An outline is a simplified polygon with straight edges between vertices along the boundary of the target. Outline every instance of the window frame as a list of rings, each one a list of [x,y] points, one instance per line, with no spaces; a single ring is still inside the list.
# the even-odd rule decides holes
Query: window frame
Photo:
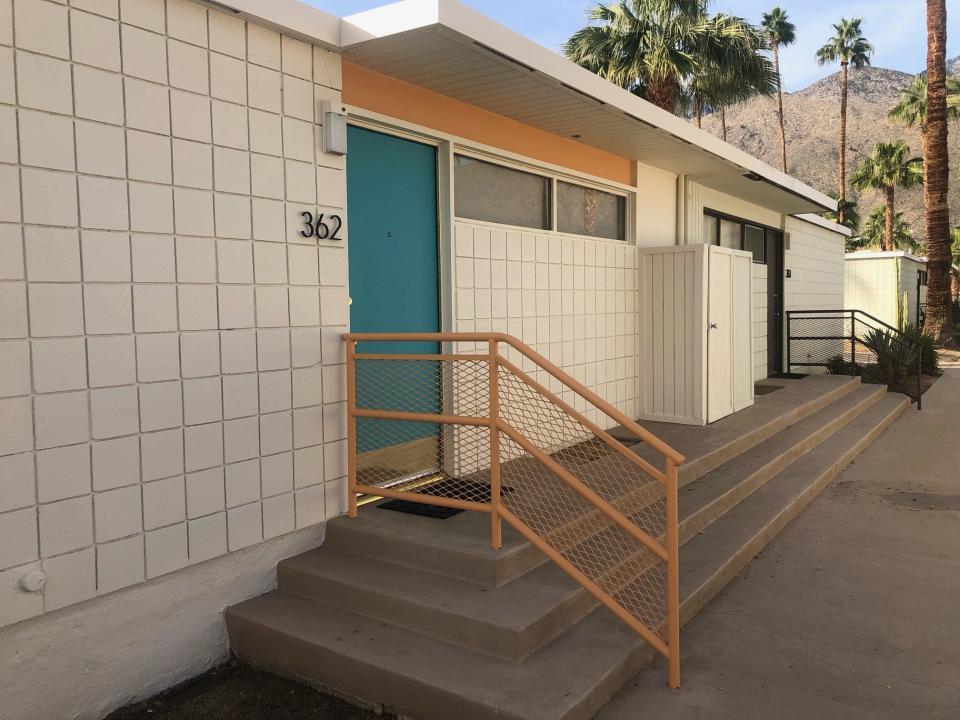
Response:
[[[750,226],[764,230],[764,245],[763,260],[759,261],[752,257],[752,263],[757,264],[768,265],[769,258],[767,257],[766,242],[768,233],[773,233],[782,237],[785,234],[783,230],[749,219],[732,215],[704,207],[702,214],[716,219],[716,237],[709,239],[708,244],[720,246],[720,235],[721,221],[733,222],[740,225],[740,250],[753,253],[745,248],[746,227]]]
[[[622,244],[633,244],[635,223],[636,191],[625,186],[605,183],[586,176],[578,175],[555,168],[505,156],[456,143],[451,151],[451,162],[455,163],[456,155],[462,156],[545,178],[550,182],[550,227],[546,229],[511,225],[491,221],[460,217],[455,213],[456,181],[451,171],[451,193],[454,204],[450,211],[454,221],[486,224],[494,227],[505,228],[524,232],[551,233],[581,239]],[[566,183],[596,190],[609,194],[624,198],[624,239],[602,237],[564,232],[558,229],[558,185],[561,181]]]

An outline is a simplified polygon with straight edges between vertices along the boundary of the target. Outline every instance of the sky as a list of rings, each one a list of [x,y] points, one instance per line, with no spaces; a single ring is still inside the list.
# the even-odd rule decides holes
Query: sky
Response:
[[[778,3],[788,12],[791,20],[797,27],[797,42],[781,51],[781,64],[785,90],[793,92],[839,69],[833,66],[819,67],[814,57],[815,52],[832,34],[831,25],[842,17],[862,17],[864,34],[876,49],[872,65],[914,73],[924,69],[926,41],[924,0],[849,0],[841,3],[834,0],[714,0],[712,10],[732,13],[758,23],[762,13]],[[584,21],[586,10],[591,4],[589,0],[462,0],[468,5],[514,30],[557,52],[563,43]],[[390,0],[303,0],[333,14],[343,16],[385,4]],[[948,1],[948,57],[960,56],[960,6]]]

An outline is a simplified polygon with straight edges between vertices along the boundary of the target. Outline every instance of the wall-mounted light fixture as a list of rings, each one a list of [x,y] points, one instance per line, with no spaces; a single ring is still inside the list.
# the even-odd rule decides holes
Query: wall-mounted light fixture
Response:
[[[337,155],[347,155],[347,128],[346,117],[341,106],[334,107],[328,100],[321,103],[321,113],[323,120],[323,153]]]

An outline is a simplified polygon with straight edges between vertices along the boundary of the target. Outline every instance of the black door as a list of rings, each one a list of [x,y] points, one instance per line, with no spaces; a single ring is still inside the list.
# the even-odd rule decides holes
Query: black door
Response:
[[[783,371],[783,327],[784,243],[782,234],[767,229],[766,233],[767,289],[767,340],[768,374],[772,375]]]

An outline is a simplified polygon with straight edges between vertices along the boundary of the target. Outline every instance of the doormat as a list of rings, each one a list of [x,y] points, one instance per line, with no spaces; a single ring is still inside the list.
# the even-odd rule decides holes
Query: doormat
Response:
[[[809,376],[808,374],[798,373],[775,373],[768,375],[769,378],[776,379],[803,379]]]
[[[485,484],[453,478],[441,481],[418,489],[418,494],[483,503],[490,503],[490,486]],[[438,519],[447,519],[464,511],[460,509],[440,506],[415,501],[394,499],[377,505],[378,508]],[[503,494],[511,492],[512,488],[504,486],[500,489]]]

